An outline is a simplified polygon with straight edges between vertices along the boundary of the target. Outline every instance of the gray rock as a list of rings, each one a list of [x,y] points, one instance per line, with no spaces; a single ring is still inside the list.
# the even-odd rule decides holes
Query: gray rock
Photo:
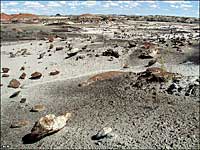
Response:
[[[106,137],[110,137],[109,136],[112,131],[112,128],[110,127],[105,127],[103,128],[99,131],[98,132],[96,135],[92,136],[92,140],[99,140]]]
[[[18,92],[14,92],[9,98],[13,98],[17,96],[18,96],[21,91],[16,91]]]

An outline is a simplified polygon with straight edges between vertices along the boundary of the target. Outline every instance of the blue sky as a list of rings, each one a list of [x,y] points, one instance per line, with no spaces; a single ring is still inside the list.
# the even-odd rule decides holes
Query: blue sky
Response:
[[[140,1],[129,1],[125,0],[117,1],[94,1],[88,1],[1,1],[1,12],[10,14],[17,13],[32,13],[40,15],[54,15],[58,13],[65,15],[73,14],[76,15],[85,13],[104,14],[116,14],[137,15],[165,15],[182,16],[199,17],[199,4],[198,0],[194,1],[158,1],[146,1],[148,0]]]

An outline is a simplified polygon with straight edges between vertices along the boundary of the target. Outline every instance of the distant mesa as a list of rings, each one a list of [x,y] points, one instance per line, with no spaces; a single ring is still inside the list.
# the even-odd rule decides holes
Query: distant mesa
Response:
[[[78,19],[80,22],[98,22],[103,19],[102,17],[92,14],[83,14],[79,16]]]
[[[39,21],[39,17],[37,15],[33,14],[24,13],[14,14],[8,15],[10,14],[1,13],[1,23],[38,23]]]

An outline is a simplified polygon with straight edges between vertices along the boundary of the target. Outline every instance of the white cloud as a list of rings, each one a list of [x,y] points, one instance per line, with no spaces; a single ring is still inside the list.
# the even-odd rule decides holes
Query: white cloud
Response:
[[[49,1],[47,5],[49,7],[61,7],[62,6],[59,2],[53,1]]]
[[[159,8],[159,6],[155,4],[151,5],[148,7],[155,8]]]
[[[61,4],[65,5],[66,3],[66,1],[60,1],[60,5]]]
[[[8,6],[13,6],[18,5],[18,2],[15,2],[13,1],[5,4]]]
[[[179,6],[182,8],[192,8],[192,5],[182,4]]]
[[[143,0],[144,1],[139,1],[137,2],[146,3],[155,3],[155,1]]]
[[[104,5],[102,6],[105,8],[109,8],[111,6],[107,3]]]
[[[67,2],[68,6],[75,6],[73,7],[81,5],[81,3],[77,1],[70,1],[72,2]]]
[[[87,6],[92,6],[96,5],[96,1],[87,1],[80,3],[84,5]]]
[[[189,4],[191,2],[187,1],[176,1],[173,0],[169,1],[163,1],[163,2],[171,4],[178,4],[179,2],[179,4],[183,3],[187,4],[188,3]]]
[[[140,4],[137,2],[131,1],[130,6],[133,7],[138,7]]]
[[[103,5],[104,3],[103,7],[108,8],[114,6],[114,7],[119,6],[119,3],[120,5],[121,1],[114,1],[116,2],[110,1],[105,1],[107,2],[102,2]]]
[[[179,6],[177,5],[172,4],[171,6],[170,4],[170,7],[175,8],[179,8]]]
[[[44,5],[38,2],[29,1],[25,1],[27,2],[24,2],[24,6],[31,8],[44,8]]]

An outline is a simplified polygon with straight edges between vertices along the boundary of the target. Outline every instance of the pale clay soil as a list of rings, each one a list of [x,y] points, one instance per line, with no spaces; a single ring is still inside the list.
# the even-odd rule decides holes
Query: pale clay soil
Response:
[[[156,100],[154,96],[155,89],[153,84],[149,86],[154,90],[144,90],[133,87],[131,83],[136,81],[136,76],[134,73],[145,71],[148,60],[139,60],[134,54],[134,50],[121,54],[119,58],[115,58],[111,61],[108,61],[109,57],[100,55],[104,51],[101,41],[93,44],[88,43],[95,52],[87,52],[83,51],[77,54],[84,55],[86,58],[76,60],[76,56],[65,59],[67,50],[55,51],[55,47],[60,46],[65,47],[67,41],[61,41],[58,39],[53,42],[54,47],[51,51],[47,52],[50,44],[45,41],[32,41],[2,44],[1,49],[1,68],[6,67],[10,68],[9,77],[1,78],[1,108],[1,145],[10,145],[10,148],[17,149],[35,149],[39,148],[44,149],[48,149],[52,148],[59,149],[104,149],[108,148],[151,149],[162,148],[195,149],[199,148],[199,102],[198,97],[184,96],[183,95],[177,96],[161,92],[156,92]],[[71,112],[72,116],[65,126],[61,131],[46,137],[37,142],[27,144],[22,142],[22,138],[29,133],[35,122],[41,117],[51,113],[58,115],[64,112]],[[188,55],[186,54],[182,56],[180,54],[174,55],[173,53],[165,56],[165,66],[168,71],[179,73],[185,76],[192,76],[199,77],[199,64],[189,63],[183,63]],[[126,73],[115,78],[102,81],[98,81],[88,86],[80,87],[78,85],[92,76],[105,71],[114,71],[135,72],[133,73]],[[92,140],[91,137],[96,134],[98,130],[106,126],[111,127],[115,136],[112,138],[107,138],[97,141]],[[14,121],[22,119],[28,120],[29,124],[21,128],[11,129],[10,124]],[[13,58],[9,58],[9,51],[14,53],[24,48],[26,48],[32,55],[20,56]],[[16,89],[6,87],[11,79],[18,79],[23,87]],[[40,112],[30,112],[30,109],[37,104],[44,104],[46,109]],[[42,72],[42,77],[37,80],[30,80],[29,77],[35,71]],[[75,47],[79,48],[87,43],[87,40],[83,45],[78,38],[77,41],[73,40]],[[8,97],[14,92],[19,90],[22,92],[16,97],[12,99]],[[53,76],[49,76],[49,71],[59,70],[60,74]],[[18,77],[24,72],[27,74],[26,80],[22,80]],[[46,52],[45,56],[41,59],[37,59],[40,53]],[[123,68],[123,63],[128,63],[130,68]],[[20,103],[21,98],[26,98],[26,103]],[[158,62],[152,66],[159,67],[162,65]],[[21,66],[25,67],[25,71],[20,71]],[[87,56],[87,53],[92,54],[92,57]],[[99,53],[99,58],[93,55]],[[197,50],[190,48],[191,52]],[[52,56],[47,56],[51,52]]]

